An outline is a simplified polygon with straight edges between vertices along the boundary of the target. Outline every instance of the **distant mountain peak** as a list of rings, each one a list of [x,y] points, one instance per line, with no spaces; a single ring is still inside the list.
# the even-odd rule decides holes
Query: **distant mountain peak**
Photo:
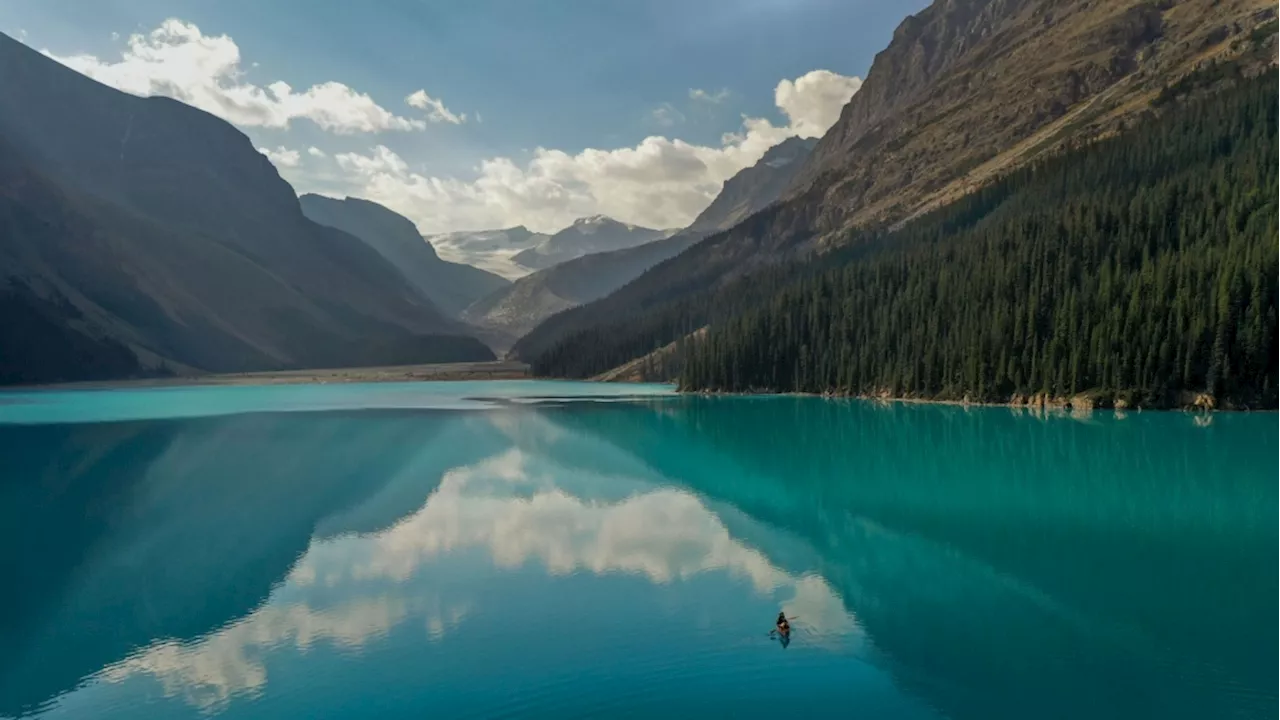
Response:
[[[669,236],[669,232],[621,222],[602,214],[578,218],[569,226],[556,233],[540,244],[513,256],[514,262],[532,270],[542,269],[584,255],[621,249],[643,244]]]

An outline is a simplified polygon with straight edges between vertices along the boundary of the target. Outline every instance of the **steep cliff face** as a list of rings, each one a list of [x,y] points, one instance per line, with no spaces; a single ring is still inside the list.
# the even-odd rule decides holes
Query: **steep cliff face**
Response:
[[[1127,117],[1145,109],[1158,92],[1200,63],[1243,50],[1242,39],[1275,11],[1271,4],[1257,0],[1113,0],[1106,2],[1045,0],[941,0],[901,24],[888,48],[877,55],[863,87],[845,107],[839,120],[821,141],[788,194],[796,196],[817,188],[823,209],[815,232],[828,242],[840,242],[839,233],[851,225],[899,221],[970,190],[994,175],[1068,143],[1085,141],[1114,131]]]

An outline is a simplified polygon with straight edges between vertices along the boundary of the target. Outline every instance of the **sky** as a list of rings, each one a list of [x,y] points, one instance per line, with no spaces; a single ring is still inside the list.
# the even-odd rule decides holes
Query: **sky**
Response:
[[[0,0],[0,30],[100,81],[137,95],[169,95],[222,117],[240,128],[298,191],[369,198],[411,218],[425,234],[521,226],[552,233],[580,217],[601,214],[656,229],[684,227],[710,202],[726,180],[789,135],[819,136],[830,127],[901,19],[925,6],[923,0],[389,0],[368,3],[301,0]]]

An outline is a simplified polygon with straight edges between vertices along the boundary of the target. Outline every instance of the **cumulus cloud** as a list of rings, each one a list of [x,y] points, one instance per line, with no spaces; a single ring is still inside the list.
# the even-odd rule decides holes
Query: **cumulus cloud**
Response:
[[[237,125],[285,128],[298,119],[308,119],[324,130],[340,134],[364,132],[424,130],[427,120],[400,116],[381,106],[368,95],[339,82],[327,81],[298,92],[282,80],[259,86],[246,80],[239,47],[228,35],[205,35],[195,24],[170,18],[149,33],[131,35],[120,58],[114,61],[87,54],[61,56],[45,51],[52,58],[92,78],[126,92],[142,96],[159,95],[171,97],[213,113]],[[429,110],[428,120],[439,122],[433,115],[440,113],[441,119],[458,118],[441,105],[422,108]]]
[[[280,146],[273,150],[268,148],[258,148],[258,151],[267,156],[270,161],[278,168],[295,168],[301,163],[301,156],[299,152],[295,150],[288,149],[283,146]]]
[[[817,69],[796,79],[781,81],[775,89],[775,102],[789,123],[779,126],[764,118],[744,117],[739,131],[725,134],[718,145],[699,145],[658,135],[647,137],[635,146],[607,150],[588,148],[576,153],[538,147],[524,163],[508,157],[489,158],[479,165],[476,178],[470,180],[433,176],[411,171],[407,162],[388,147],[380,144],[363,153],[349,152],[334,157],[346,173],[344,192],[377,201],[413,219],[424,233],[521,225],[543,232],[561,229],[580,217],[602,214],[627,222],[658,228],[685,226],[711,202],[729,177],[756,162],[768,148],[791,136],[820,137],[838,117],[842,107],[861,85],[861,79]]]
[[[432,122],[444,122],[452,124],[463,124],[467,118],[465,113],[455,114],[446,107],[441,100],[430,97],[425,90],[419,89],[405,98],[405,102],[411,106],[427,112],[427,118]]]
[[[825,70],[814,70],[794,80],[782,80],[775,89],[775,104],[786,114],[797,134],[806,137],[820,136],[835,123],[848,100],[862,86],[861,78],[844,76]]]
[[[328,155],[322,150],[316,147],[312,146],[307,149],[308,155],[315,158],[324,158]]]
[[[712,92],[702,89],[695,88],[688,91],[688,95],[691,100],[713,104],[719,104],[726,100],[730,95],[730,91],[726,88]]]

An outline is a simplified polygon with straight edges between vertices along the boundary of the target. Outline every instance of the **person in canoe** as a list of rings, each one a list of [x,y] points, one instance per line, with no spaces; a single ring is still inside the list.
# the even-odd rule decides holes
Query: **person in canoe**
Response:
[[[789,621],[786,617],[784,612],[780,612],[776,620],[776,628],[777,632],[784,636],[789,635],[790,629]]]

